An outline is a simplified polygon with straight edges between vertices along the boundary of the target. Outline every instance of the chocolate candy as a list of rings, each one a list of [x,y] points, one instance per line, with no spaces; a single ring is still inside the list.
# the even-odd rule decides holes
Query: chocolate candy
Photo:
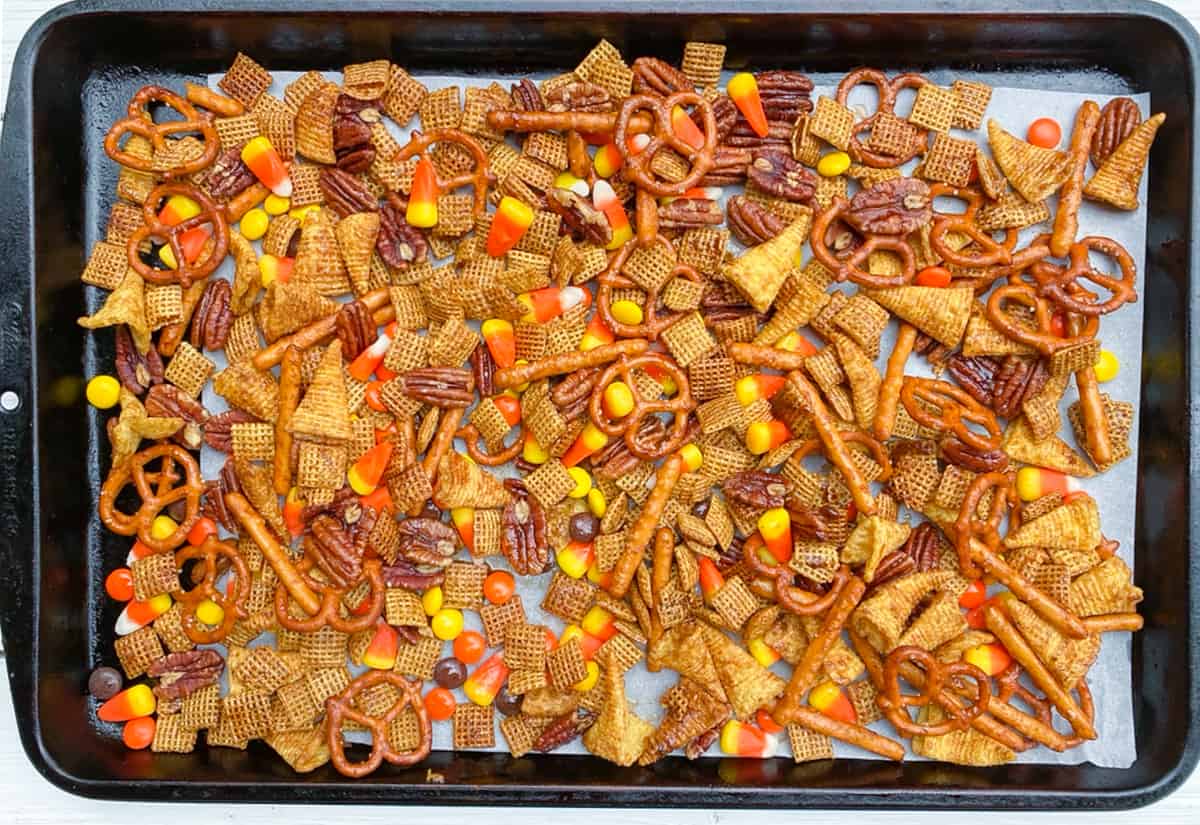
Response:
[[[88,678],[88,693],[100,701],[106,701],[120,692],[123,686],[123,678],[119,671],[111,667],[101,666],[94,670]]]
[[[512,716],[521,712],[523,701],[523,696],[514,694],[504,684],[494,698],[494,705],[504,716]]]
[[[568,527],[570,540],[586,544],[593,542],[599,533],[600,521],[595,516],[588,512],[580,512],[571,516]]]
[[[454,689],[462,685],[467,677],[467,670],[465,664],[455,657],[447,657],[438,661],[434,666],[433,677],[437,684],[448,689]]]

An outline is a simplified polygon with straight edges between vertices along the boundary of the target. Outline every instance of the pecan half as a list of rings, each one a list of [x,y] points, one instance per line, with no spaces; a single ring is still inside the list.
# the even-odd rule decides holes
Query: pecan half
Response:
[[[530,495],[517,493],[505,506],[502,513],[502,524],[501,547],[513,570],[521,575],[537,575],[545,571],[549,562],[549,548],[546,538],[546,518],[542,507]]]
[[[210,415],[200,402],[173,385],[164,383],[151,387],[145,399],[145,407],[148,415],[155,417],[176,417],[184,420],[184,425],[171,438],[189,449],[198,450],[203,442]]]
[[[468,407],[474,400],[474,379],[470,370],[453,367],[425,367],[408,371],[399,377],[404,394],[417,401],[439,407]]]
[[[788,150],[759,149],[753,152],[752,160],[747,171],[748,178],[761,190],[775,197],[802,203],[809,201],[815,192],[816,184],[815,176],[791,156]]]
[[[1015,355],[1007,355],[1000,363],[995,375],[992,397],[989,403],[998,416],[1011,419],[1020,413],[1023,402],[1039,393],[1049,378],[1049,373],[1043,358],[1027,358]]]
[[[128,327],[122,323],[116,327],[115,354],[115,369],[121,385],[130,392],[138,396],[143,395],[151,386],[161,384],[164,379],[164,366],[160,355],[155,347],[151,346],[145,354],[140,353],[134,344]]]
[[[209,417],[206,421],[204,427],[204,442],[210,447],[220,452],[231,453],[232,449],[232,438],[231,429],[234,424],[256,422],[260,420],[251,414],[237,409],[231,409]]]
[[[224,496],[231,492],[243,493],[237,476],[234,461],[230,456],[222,466],[216,479],[206,482],[201,508],[202,514],[214,520],[231,533],[238,536],[241,531],[239,522],[227,509]]]
[[[725,548],[718,547],[718,554],[716,560],[716,565],[721,572],[725,572],[737,564],[742,561],[743,553],[744,538],[740,536],[735,536],[731,541],[729,546]]]
[[[600,372],[599,368],[586,368],[567,375],[550,391],[550,397],[565,419],[571,420],[577,416],[584,414]]]
[[[652,94],[667,97],[678,92],[694,92],[694,84],[683,72],[660,59],[652,57],[640,57],[632,63],[633,79],[632,91],[636,94]]]
[[[320,515],[310,524],[311,540],[307,544],[316,564],[335,588],[346,589],[354,585],[362,577],[362,559],[357,550],[353,538],[338,521],[327,515]]]
[[[1141,122],[1141,114],[1136,102],[1127,97],[1119,97],[1111,100],[1102,107],[1099,122],[1093,135],[1090,150],[1090,158],[1093,165],[1098,169],[1125,139]]]
[[[538,111],[544,109],[544,103],[537,85],[530,78],[522,78],[520,82],[511,86],[511,94],[516,108],[526,111]]]
[[[204,180],[204,184],[212,198],[223,201],[231,199],[256,182],[256,177],[246,164],[242,161],[240,148],[231,148],[221,153],[210,168]]]
[[[768,134],[762,137],[743,119],[738,119],[723,144],[734,147],[757,148],[773,148],[783,151],[790,152],[790,143],[793,125],[790,121],[774,120],[768,120]]]
[[[658,207],[658,218],[659,226],[665,229],[684,230],[706,226],[718,226],[724,222],[724,216],[718,201],[704,198],[681,197]]]
[[[988,356],[965,356],[960,353],[956,353],[947,360],[947,370],[959,385],[973,398],[981,404],[991,406],[996,373],[1000,365],[999,359]]]
[[[719,146],[715,152],[713,166],[701,180],[701,184],[707,186],[723,186],[739,184],[745,182],[752,154],[751,150],[737,147]]]
[[[811,112],[813,107],[810,97],[814,87],[812,81],[803,73],[790,70],[773,70],[756,73],[755,77],[764,111],[769,121],[782,121],[792,125],[800,114]]]
[[[376,340],[376,326],[371,312],[361,300],[355,300],[342,305],[335,318],[336,334],[342,346],[342,356],[348,361],[352,361]]]
[[[444,569],[428,572],[423,571],[407,560],[398,558],[393,563],[382,568],[382,576],[385,583],[388,587],[400,588],[415,593],[422,593],[432,587],[439,586],[445,581]]]
[[[690,742],[684,748],[684,754],[687,759],[694,760],[704,755],[709,748],[717,739],[724,723],[713,727],[698,736]]]
[[[900,551],[911,557],[915,563],[916,572],[926,572],[940,568],[941,546],[942,540],[938,528],[928,522],[922,522],[914,526]]]
[[[939,444],[939,451],[943,459],[973,473],[983,473],[995,471],[1002,471],[1007,468],[1009,461],[1007,454],[1000,448],[988,451],[980,451],[964,443],[955,436],[951,435],[942,439]]]
[[[485,343],[480,342],[470,355],[471,370],[475,385],[479,392],[481,397],[489,397],[495,394],[494,377],[498,366]]]
[[[161,680],[153,689],[154,694],[160,698],[170,700],[182,699],[202,688],[217,682],[226,665],[218,651],[210,649],[195,649],[190,651],[170,653],[151,663],[147,669],[148,676]]]
[[[781,476],[760,470],[748,470],[733,474],[722,483],[722,490],[728,500],[753,508],[765,510],[783,506],[788,493],[788,485]]]
[[[376,152],[371,140],[371,127],[368,121],[373,118],[377,123],[379,115],[372,101],[364,101],[342,93],[335,104],[333,129],[333,146],[338,168],[353,173],[366,171],[375,159]]]
[[[743,195],[737,195],[730,198],[727,203],[727,220],[732,234],[742,243],[748,247],[763,243],[777,236],[787,227],[787,221],[761,204]]]
[[[711,101],[712,108],[717,129],[717,144],[724,144],[740,117],[740,113],[733,101],[726,94],[721,94]]]
[[[945,367],[954,353],[952,349],[923,333],[918,333],[914,342],[913,351],[918,354],[923,355],[935,370],[939,370]]]
[[[214,351],[223,348],[233,323],[234,318],[231,305],[232,297],[232,289],[230,281],[223,279],[211,279],[203,293],[191,320],[190,344],[197,349]]]
[[[384,263],[395,269],[403,269],[411,264],[426,261],[428,244],[424,236],[419,229],[408,224],[401,210],[389,202],[380,209],[381,222],[376,242],[376,249]]]
[[[330,500],[317,504],[307,504],[302,508],[300,520],[304,523],[311,523],[319,516],[325,514],[348,523],[351,520],[344,517],[348,508],[361,508],[357,494],[347,485],[336,491]]]
[[[917,178],[897,178],[882,181],[854,196],[845,215],[846,222],[865,234],[907,235],[929,222],[932,216],[932,201],[928,185]]]
[[[373,212],[379,210],[378,200],[359,177],[340,168],[323,168],[318,178],[318,185],[328,205],[342,218],[361,212]]]
[[[398,550],[400,557],[414,565],[435,570],[444,569],[448,567],[456,550],[455,532],[452,527],[435,518],[417,517],[401,521],[398,526],[399,539]]]
[[[804,505],[795,500],[795,496],[789,496],[785,504],[789,512],[793,536],[802,539],[825,541],[838,537],[845,522],[845,513],[830,505],[825,505],[815,508]]]
[[[553,89],[544,96],[547,110],[558,112],[570,111],[585,112],[602,112],[612,110],[613,104],[610,93],[603,87],[597,84],[585,81],[578,81],[564,84]]]
[[[589,200],[580,196],[571,190],[556,187],[546,191],[545,198],[548,208],[559,215],[574,237],[599,246],[606,246],[612,239],[612,228],[603,212],[595,208]]]
[[[577,708],[555,719],[543,730],[533,746],[534,750],[541,752],[549,752],[565,745],[577,738],[591,726],[597,718],[595,712],[582,708]]]
[[[888,582],[916,571],[916,563],[913,557],[905,553],[902,548],[892,551],[879,561],[869,586],[872,590],[879,587]]]

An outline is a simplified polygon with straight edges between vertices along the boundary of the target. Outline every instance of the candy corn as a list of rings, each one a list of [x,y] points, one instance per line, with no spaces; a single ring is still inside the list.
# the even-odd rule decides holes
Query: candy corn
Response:
[[[397,655],[399,643],[399,636],[396,630],[381,619],[376,625],[375,632],[362,658],[363,664],[370,668],[380,670],[390,670],[394,667]]]
[[[254,174],[259,181],[279,197],[290,198],[294,188],[287,169],[275,148],[267,137],[260,135],[246,143],[241,152],[241,159]]]
[[[986,585],[982,579],[976,579],[970,583],[960,596],[958,600],[959,606],[965,609],[971,609],[979,607],[986,600]]]
[[[276,278],[282,283],[287,283],[290,279],[294,263],[294,259],[290,257],[279,257],[269,254],[265,254],[259,257],[258,262],[261,283],[264,288],[268,287]]]
[[[475,520],[475,509],[470,507],[451,508],[451,519],[463,543],[470,551],[474,552]]]
[[[676,136],[695,149],[703,148],[705,141],[705,135],[682,107],[676,104],[671,111],[671,125]]]
[[[421,228],[433,228],[438,222],[438,212],[437,201],[440,193],[435,169],[429,157],[421,156],[415,169],[405,219],[410,225]]]
[[[587,181],[578,177],[568,172],[560,172],[554,182],[554,187],[571,191],[581,197],[587,197],[590,193],[590,187]]]
[[[812,688],[808,697],[808,703],[825,716],[849,723],[855,723],[857,719],[857,714],[852,703],[839,685],[832,681],[826,681]]]
[[[369,507],[378,513],[393,512],[395,508],[389,492],[386,485],[381,485],[368,495],[360,497],[360,504],[364,507]]]
[[[719,745],[722,753],[732,756],[767,759],[775,755],[778,744],[776,737],[767,734],[757,726],[731,719],[723,725],[719,738]]]
[[[522,417],[522,413],[519,399],[513,395],[505,394],[492,397],[492,400],[504,419],[510,426],[514,426],[520,422]]]
[[[608,610],[598,605],[594,605],[588,611],[581,622],[581,626],[584,632],[599,639],[603,642],[608,640],[618,632],[612,615]]]
[[[201,213],[201,209],[198,203],[192,199],[181,195],[170,196],[157,217],[161,222],[169,226],[174,226]],[[198,258],[211,234],[211,228],[205,224],[185,231],[179,235],[179,241],[186,261],[190,263]],[[168,267],[174,269],[179,266],[171,246],[163,246],[159,252],[159,257]]]
[[[747,643],[747,647],[758,663],[764,667],[769,667],[781,658],[779,653],[773,648],[760,638],[752,639]]]
[[[683,458],[686,472],[695,472],[699,470],[703,463],[703,454],[700,448],[694,443],[689,443],[680,448],[679,455]]]
[[[611,250],[619,248],[629,241],[633,236],[633,231],[626,212],[611,185],[607,181],[601,180],[596,182],[593,188],[593,203],[596,208],[603,212],[608,220],[613,232],[613,236],[606,249]]]
[[[149,685],[143,684],[138,684],[124,690],[102,704],[97,711],[97,716],[102,720],[108,722],[124,722],[132,719],[150,716],[156,710],[156,699]]]
[[[556,553],[556,559],[559,566],[565,573],[573,578],[579,579],[586,574],[594,559],[593,544],[571,541]]]
[[[139,540],[136,540],[131,547],[130,551],[127,555],[126,564],[131,566],[134,561],[147,557],[153,553],[150,548]]]
[[[505,665],[502,652],[497,652],[482,662],[463,684],[462,688],[468,699],[475,704],[483,706],[490,706],[509,674],[509,668]]]
[[[710,602],[715,593],[721,589],[725,583],[724,577],[712,560],[705,556],[697,556],[697,560],[699,572],[699,581],[703,597],[706,602]]]
[[[160,594],[147,601],[129,601],[119,616],[115,624],[115,631],[118,636],[125,636],[149,624],[169,610],[173,602],[170,596],[166,594]]]
[[[585,660],[592,660],[605,640],[598,638],[587,633],[578,625],[571,624],[565,628],[558,641],[559,645],[565,644],[575,638],[579,641]]]
[[[591,456],[605,446],[608,441],[608,436],[596,427],[594,423],[589,420],[571,446],[561,458],[563,465],[568,468],[572,467],[578,464],[584,459]]]
[[[743,406],[747,406],[757,400],[762,399],[771,399],[777,391],[781,389],[786,380],[785,376],[773,374],[761,373],[742,377],[735,384],[735,394],[738,400]]]
[[[601,571],[595,562],[588,568],[587,575],[588,581],[606,590],[611,584],[613,574],[612,570]]]
[[[773,419],[767,422],[754,422],[748,427],[746,435],[746,447],[753,455],[762,455],[791,439],[792,435],[788,427],[782,420]]]
[[[600,314],[596,313],[591,319],[581,339],[579,346],[580,351],[589,351],[603,345],[612,343],[615,339],[613,332],[608,328]]]
[[[369,408],[378,412],[386,412],[387,408],[382,397],[382,393],[384,382],[380,380],[373,380],[368,383],[364,395],[364,400]]]
[[[597,150],[593,158],[593,168],[598,176],[603,179],[610,178],[620,170],[623,164],[622,154],[616,144],[612,142],[608,142]]]
[[[964,652],[962,657],[964,661],[975,666],[989,676],[995,676],[1007,669],[1012,664],[1012,658],[1001,644],[989,643],[975,646],[968,649]]]
[[[586,503],[589,511],[597,518],[603,518],[607,510],[607,503],[605,495],[598,487],[593,487],[586,497]]]
[[[484,320],[481,326],[481,332],[488,350],[499,367],[510,367],[516,362],[516,346],[514,330],[512,323],[506,320],[495,318]]]
[[[818,350],[809,340],[796,331],[789,333],[775,343],[774,348],[790,352],[794,352],[804,356],[811,356],[816,354]]]
[[[781,733],[785,728],[777,723],[766,709],[760,709],[755,714],[755,722],[763,731],[769,734],[774,734]]]
[[[568,473],[575,483],[575,487],[568,492],[568,497],[574,499],[584,499],[593,487],[593,482],[589,473],[583,467],[575,466],[568,469]]]
[[[588,306],[591,299],[590,293],[580,287],[572,286],[562,287],[550,286],[517,295],[518,299],[528,310],[521,320],[528,322],[546,323],[578,305]]]
[[[549,454],[531,435],[527,433],[522,448],[522,458],[530,463],[539,465],[545,463],[549,458]],[[564,466],[574,466],[566,463],[566,456],[571,454],[569,449],[568,452],[563,458]],[[576,463],[588,454],[583,454],[572,463]],[[578,437],[575,444],[579,443]]]
[[[209,536],[216,536],[218,532],[217,526],[213,519],[206,517],[199,517],[192,528],[188,533],[187,538],[188,543],[194,546],[200,546]]]
[[[727,93],[755,132],[760,137],[766,137],[769,131],[769,126],[754,75],[746,71],[735,75],[730,79],[727,85]]]
[[[781,563],[788,561],[793,553],[789,513],[784,507],[770,508],[760,516],[757,523],[759,532],[762,536],[766,547],[774,558]]]
[[[1080,482],[1076,478],[1055,470],[1041,467],[1025,466],[1020,469],[1017,474],[1016,487],[1018,494],[1023,501],[1032,501],[1050,493],[1057,493],[1064,495],[1081,490]]]
[[[378,336],[374,342],[355,357],[348,368],[349,373],[356,381],[367,382],[381,365],[391,344],[391,339],[386,333]]]
[[[304,532],[305,526],[303,519],[304,504],[297,487],[293,486],[286,497],[282,510],[282,515],[286,526],[290,534],[295,537],[300,535]]]
[[[357,495],[368,495],[376,489],[380,482],[391,458],[394,443],[390,441],[383,441],[366,451],[350,468],[347,472],[347,481]]]
[[[486,243],[486,252],[493,257],[502,257],[518,243],[534,220],[534,210],[527,204],[511,196],[504,196],[501,201],[493,217]]]

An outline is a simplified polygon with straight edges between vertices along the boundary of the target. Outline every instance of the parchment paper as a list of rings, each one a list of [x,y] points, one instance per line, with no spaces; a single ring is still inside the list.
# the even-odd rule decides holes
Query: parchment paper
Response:
[[[1017,762],[1047,764],[1091,763],[1104,767],[1127,768],[1136,758],[1132,710],[1131,650],[1129,633],[1105,633],[1101,651],[1087,678],[1094,698],[1098,739],[1062,754],[1041,746],[1018,755]],[[1112,95],[1075,93],[996,87],[979,132],[954,131],[957,136],[970,136],[987,150],[986,120],[993,117],[1008,131],[1022,138],[1030,122],[1039,117],[1052,117],[1062,126],[1065,147],[1079,103],[1090,97],[1102,106]],[[1133,568],[1137,442],[1131,441],[1132,455],[1100,476],[1082,481],[1083,488],[1098,501],[1104,535],[1120,542],[1118,554]],[[1100,388],[1117,400],[1133,401],[1136,412],[1132,432],[1137,434],[1140,410],[1139,385],[1143,304],[1134,302],[1103,318],[1100,335],[1103,346],[1117,355],[1121,365],[1120,375]],[[1079,213],[1080,236],[1105,235],[1122,244],[1132,254],[1140,273],[1144,267],[1147,180],[1142,180],[1137,212],[1123,212],[1085,201]],[[678,679],[673,671],[648,672],[643,661],[626,674],[626,691],[637,715],[656,724],[662,715],[658,697]],[[539,606],[552,572],[536,577],[515,577],[528,621],[561,632],[565,623]],[[507,88],[519,76],[488,75],[414,75],[431,91],[449,86],[486,85],[495,80]],[[226,456],[205,447],[201,453],[204,477],[214,478]],[[877,366],[882,374],[897,333],[894,321],[884,333]],[[453,750],[450,724],[434,724],[434,750]],[[867,87],[854,91],[848,105],[874,111],[874,92]],[[875,755],[837,741],[833,742],[836,757],[879,759]],[[1067,407],[1078,398],[1072,381],[1062,401],[1063,438],[1074,444],[1066,416]],[[282,99],[284,87],[302,73],[276,72],[269,92]],[[223,400],[213,392],[211,382],[204,388],[203,403],[213,413],[228,408]],[[931,375],[923,358],[914,355],[908,362],[907,374]],[[400,128],[388,119],[385,124],[403,145],[417,122],[415,116],[409,128]],[[1017,247],[1050,228],[1049,222],[1023,230]],[[481,630],[478,613],[464,611],[466,627]],[[833,85],[818,83],[811,98],[833,95]],[[587,752],[578,740],[555,753],[582,754]],[[901,96],[896,112],[904,115],[911,105],[911,94]],[[786,736],[780,735],[777,756],[791,756]],[[884,720],[871,726],[885,735],[895,736],[891,725]],[[1149,94],[1132,95],[1148,117]],[[787,680],[791,667],[782,661],[771,669]],[[226,260],[216,277],[232,278],[232,262]],[[273,634],[263,634],[250,645],[274,645]],[[495,751],[508,751],[497,725]],[[487,559],[493,567],[508,567],[503,556]],[[223,369],[223,352],[205,353]],[[722,200],[741,191],[741,187],[727,187]],[[366,742],[365,734],[350,733],[347,739]],[[207,81],[214,90],[221,75],[211,75]],[[327,78],[340,81],[340,72],[324,71]],[[517,475],[511,468],[500,468],[499,475]],[[460,689],[455,691],[460,702],[468,701]],[[716,744],[707,754],[720,756]],[[853,285],[841,287],[852,294]],[[443,653],[451,656],[449,643]],[[960,207],[946,205],[947,212]],[[364,669],[351,667],[355,675]]]

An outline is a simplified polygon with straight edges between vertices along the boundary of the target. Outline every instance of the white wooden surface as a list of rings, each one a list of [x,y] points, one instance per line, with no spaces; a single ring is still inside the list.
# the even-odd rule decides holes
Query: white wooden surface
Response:
[[[552,808],[449,809],[432,807],[397,809],[360,806],[323,806],[173,805],[169,812],[159,805],[97,802],[74,797],[55,788],[33,769],[18,742],[10,693],[0,685],[0,801],[5,817],[15,825],[39,825],[71,822],[130,823],[168,818],[173,825],[211,825],[253,818],[272,820],[286,818],[291,825],[367,825],[403,819],[407,825],[437,825],[465,821],[467,817],[487,817],[491,825],[557,823],[573,817],[586,817],[591,823],[620,822],[629,825],[666,822],[675,825],[794,825],[829,822],[832,814],[815,811],[785,813],[629,810],[601,809],[584,812]],[[968,820],[973,825],[998,825],[1036,820],[1062,825],[1096,821],[1097,815],[1084,813],[1029,814],[900,812],[874,815],[848,814],[859,821],[932,825]],[[57,4],[55,0],[0,0],[0,114],[6,99],[9,72],[16,47],[26,30],[42,13]],[[1196,825],[1200,820],[1200,772],[1195,773],[1183,787],[1166,800],[1132,815],[1142,822],[1169,825]],[[1176,7],[1200,29],[1200,0],[1162,0],[1167,5]]]

